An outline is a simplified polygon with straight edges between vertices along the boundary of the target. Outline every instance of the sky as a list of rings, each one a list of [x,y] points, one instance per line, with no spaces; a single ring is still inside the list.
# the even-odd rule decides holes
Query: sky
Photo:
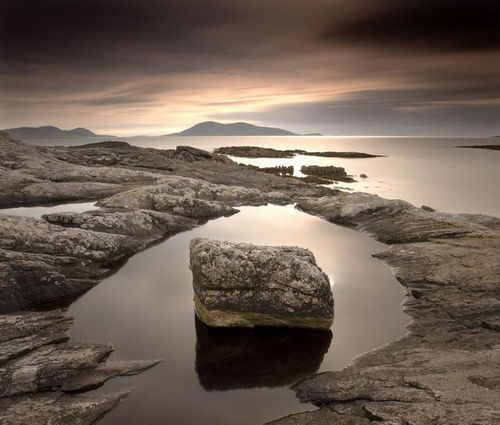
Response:
[[[198,122],[212,120],[223,122],[245,121],[260,125],[277,126],[297,132],[339,135],[486,136],[500,133],[500,0],[24,0],[1,0],[0,5],[0,128],[53,125],[63,128],[85,127],[97,132],[122,136],[163,134],[181,130]]]

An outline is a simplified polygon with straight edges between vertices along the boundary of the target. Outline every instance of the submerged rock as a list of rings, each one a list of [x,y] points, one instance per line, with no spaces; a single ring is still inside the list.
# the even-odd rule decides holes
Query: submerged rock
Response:
[[[198,238],[192,240],[190,246],[190,267],[192,271],[196,314],[207,325],[217,327],[233,327],[276,326],[321,329],[329,329],[333,320],[333,299],[328,278],[317,265],[313,255],[309,250],[297,247],[258,246],[244,243],[235,243]]]

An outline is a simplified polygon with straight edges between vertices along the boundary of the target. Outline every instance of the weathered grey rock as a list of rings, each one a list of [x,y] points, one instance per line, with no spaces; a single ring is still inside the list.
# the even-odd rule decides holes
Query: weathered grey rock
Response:
[[[353,416],[344,414],[340,414],[328,407],[315,411],[294,414],[278,420],[267,423],[270,425],[369,425],[373,423],[369,419],[357,416]],[[384,422],[377,422],[377,424],[388,425],[395,425]]]
[[[115,167],[87,167],[71,164],[57,158],[51,154],[50,149],[19,142],[5,135],[0,135],[0,180],[0,206],[30,205],[43,203],[79,200],[98,199],[124,190],[135,184],[143,184],[150,183],[161,176],[148,172]]]
[[[208,326],[223,327],[239,326],[243,327],[266,326],[278,326],[329,329],[333,320],[333,301],[328,277],[319,269],[311,252],[303,248],[289,247],[257,246],[197,238],[192,240],[190,246],[190,267],[192,271],[196,314]]]
[[[138,373],[157,364],[159,360],[147,361],[105,361],[114,349],[108,344],[102,345],[67,343],[60,343],[43,346],[19,358],[13,359],[0,366],[0,397],[3,397],[50,390],[55,391],[74,392],[96,388],[112,377]]]
[[[43,346],[67,341],[69,339],[67,332],[72,323],[72,319],[64,315],[63,310],[56,310],[47,312],[21,312],[14,314],[0,315],[0,365],[9,360],[23,355]]]
[[[123,235],[117,235],[74,228],[67,228],[51,224],[34,218],[0,215],[0,283],[0,312],[14,311],[36,305],[69,298],[82,293],[97,283],[97,279],[109,271],[109,267],[144,247],[148,241]]]
[[[150,210],[115,210],[105,209],[94,210],[83,213],[65,212],[47,214],[41,217],[50,223],[68,227],[77,227],[82,229],[108,233],[126,235],[153,240],[159,239],[166,234],[170,234],[196,227],[196,221],[186,217]]]
[[[433,212],[417,208],[405,201],[399,200],[387,200],[371,194],[363,193],[344,193],[335,196],[299,201],[297,207],[306,212],[321,216],[332,222],[354,225],[372,234],[379,240],[386,243],[395,243],[419,241],[423,241],[433,238],[454,237],[491,230],[483,226],[458,215],[455,215]]]
[[[129,394],[129,391],[102,396],[88,397],[62,395],[61,393],[44,393],[37,395],[32,395],[12,397],[0,399],[0,423],[3,425],[40,425],[44,424],[57,425],[90,425],[94,424]]]
[[[182,215],[204,216],[202,212],[196,215],[196,208],[207,210],[207,214],[215,216],[235,212],[229,205],[262,205],[275,198],[275,191],[270,199],[269,194],[253,188],[249,189],[244,187],[214,184],[197,179],[175,176],[168,176],[154,184],[123,192],[103,200],[97,204],[104,207],[134,209],[141,208],[172,212]],[[194,204],[185,211],[182,205],[190,201]],[[283,193],[281,197],[286,203],[290,202],[290,197]]]
[[[113,156],[115,161],[111,167],[100,167],[104,169],[110,168],[113,170],[124,169],[151,173],[157,175],[171,175],[189,177],[217,184],[259,189],[264,192],[273,191],[280,191],[291,196],[313,196],[335,194],[334,190],[327,188],[307,185],[295,179],[286,179],[238,165],[224,155],[213,154],[199,149],[181,146],[176,149],[164,149],[142,148],[116,142],[103,142],[84,146],[46,148],[46,154],[65,162],[86,166],[84,168],[96,168],[95,165],[102,165],[102,157]]]
[[[24,424],[67,423],[61,421],[65,418],[75,419],[73,423],[92,423],[115,404],[120,399],[113,395],[88,398],[72,399],[62,396],[60,392],[70,392],[83,391],[100,386],[108,379],[118,376],[136,374],[157,364],[159,360],[141,361],[106,361],[113,348],[107,344],[101,345],[68,343],[68,332],[73,320],[65,316],[63,310],[40,312],[24,312],[2,315],[0,317],[0,424]],[[29,408],[38,408],[38,412],[30,412]],[[45,396],[37,396],[39,392],[44,392]]]

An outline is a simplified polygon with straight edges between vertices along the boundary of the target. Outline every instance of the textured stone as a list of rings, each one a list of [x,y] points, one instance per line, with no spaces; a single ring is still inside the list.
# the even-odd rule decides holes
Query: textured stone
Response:
[[[109,209],[100,209],[81,213],[67,212],[47,214],[41,217],[50,223],[60,225],[66,227],[76,227],[87,230],[91,230],[106,233],[126,235],[133,236],[138,238],[157,239],[166,234],[173,233],[189,229],[196,225],[196,221],[190,219],[185,217],[151,210],[128,210],[124,211]]]
[[[384,199],[372,194],[362,193],[341,193],[335,196],[299,201],[297,207],[305,212],[321,216],[332,222],[354,225],[372,234],[379,240],[386,243],[395,243],[423,241],[433,238],[452,237],[490,230],[491,229],[476,223],[463,216],[428,211],[415,207],[406,201]]]
[[[43,425],[47,424],[54,425],[90,425],[94,424],[129,394],[128,391],[103,396],[89,397],[77,397],[62,395],[59,393],[44,393],[37,395],[21,396],[5,398],[0,398],[0,423],[3,425]]]
[[[221,327],[230,326],[250,327],[259,326],[278,326],[329,329],[333,319],[333,301],[328,277],[319,269],[311,252],[302,248],[265,246],[217,241],[199,238],[191,241],[190,248],[190,266],[192,271],[196,313],[201,320],[211,326]]]

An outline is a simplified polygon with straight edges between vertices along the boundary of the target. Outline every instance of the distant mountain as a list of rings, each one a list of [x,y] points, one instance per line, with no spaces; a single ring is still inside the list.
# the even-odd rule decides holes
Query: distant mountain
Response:
[[[53,138],[68,138],[91,137],[96,137],[100,136],[85,128],[77,128],[70,130],[63,130],[54,126],[44,126],[40,127],[21,127],[2,130],[8,133],[13,137],[22,139]]]
[[[211,121],[207,121],[195,125],[179,133],[170,134],[170,136],[278,136],[297,135],[290,131],[273,127],[266,127],[258,126],[243,122],[225,124]]]

